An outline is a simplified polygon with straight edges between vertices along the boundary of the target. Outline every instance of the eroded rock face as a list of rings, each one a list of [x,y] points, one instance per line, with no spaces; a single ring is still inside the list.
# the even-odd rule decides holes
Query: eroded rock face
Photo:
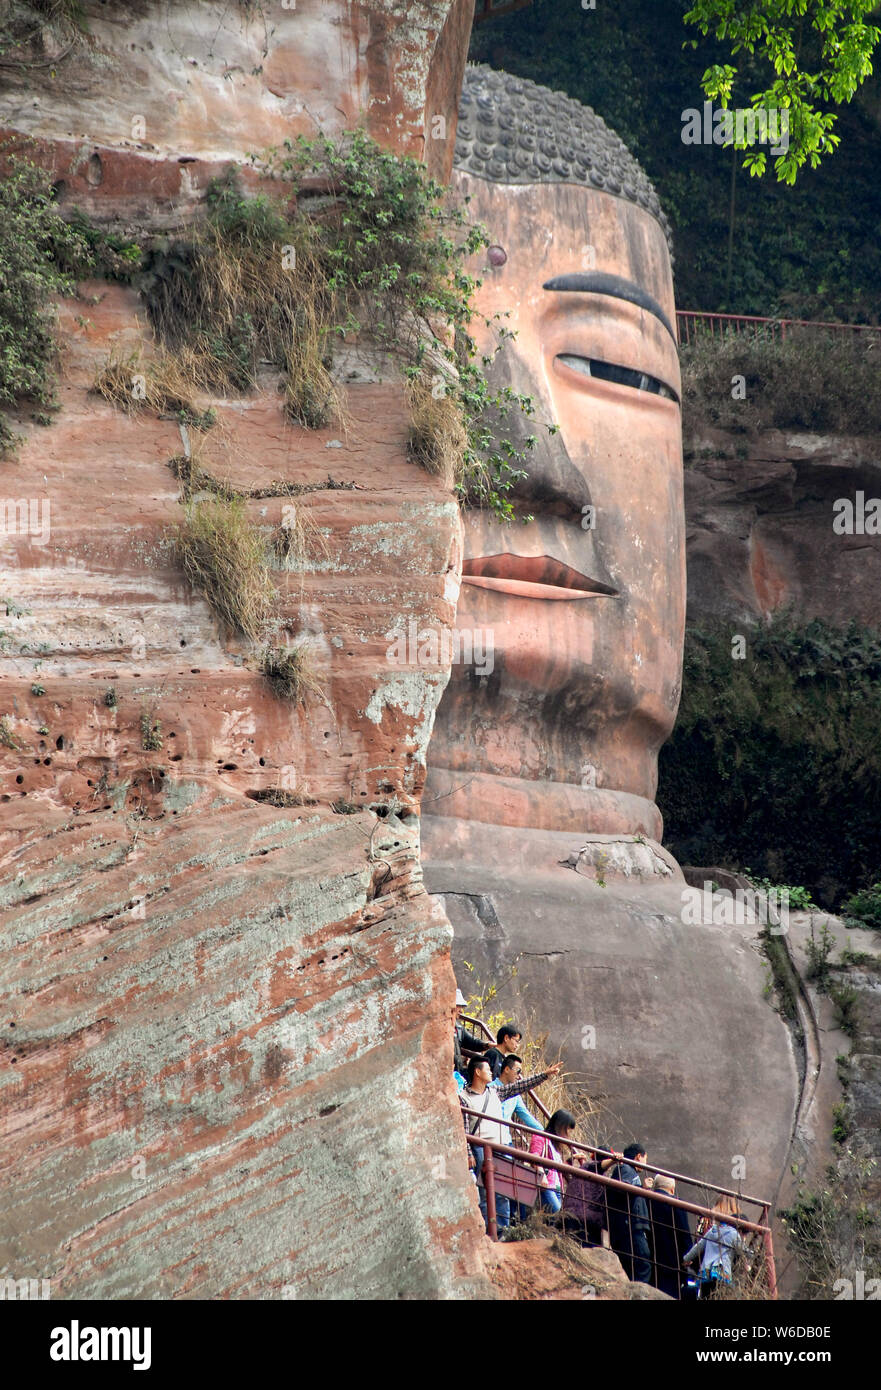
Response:
[[[281,629],[309,646],[323,691],[303,708],[274,695],[246,644],[224,640],[208,606],[183,580],[166,540],[180,516],[179,486],[166,461],[182,448],[177,423],[125,416],[87,392],[94,369],[111,342],[135,332],[135,295],[107,288],[94,325],[69,354],[58,423],[34,434],[6,476],[52,503],[50,537],[15,536],[1,589],[10,599],[2,706],[13,747],[3,748],[3,1171],[17,1198],[5,1206],[2,1270],[51,1278],[58,1296],[276,1296],[288,1284],[300,1295],[450,1294],[477,1240],[449,1073],[449,926],[422,889],[417,816],[428,736],[446,672],[388,667],[389,633],[410,618],[442,630],[454,617],[445,589],[459,565],[459,516],[453,499],[407,461],[401,389],[387,384],[352,387],[348,439],[285,425],[277,393],[217,406],[227,435],[216,466],[240,486],[286,478],[319,487],[301,500],[326,540],[313,574],[275,571]],[[249,503],[255,522],[277,526],[281,497]],[[275,806],[248,796],[266,791],[307,799],[303,806]],[[162,745],[144,749],[144,712]]]
[[[858,492],[866,499],[881,497],[881,442],[876,439],[840,438],[776,431],[745,440],[712,430],[692,439],[685,476],[689,621],[753,621],[787,610],[800,622],[819,617],[842,627],[852,619],[864,626],[877,627],[879,586],[881,582],[881,535],[836,533],[832,524],[840,517],[833,504],[843,498],[856,505]]]
[[[98,302],[61,304],[61,410],[50,429],[32,429],[16,461],[3,466],[7,496],[25,501],[3,553],[2,782],[0,1012],[0,1163],[3,1187],[0,1275],[51,1280],[52,1297],[443,1297],[484,1291],[479,1251],[485,1240],[467,1170],[450,1064],[450,926],[421,886],[418,817],[428,739],[448,667],[389,663],[390,641],[411,622],[449,634],[461,564],[461,522],[453,496],[406,458],[407,418],[401,384],[367,371],[348,384],[349,423],[311,432],[285,422],[274,376],[243,400],[199,400],[219,414],[199,462],[234,488],[265,491],[247,503],[249,518],[269,535],[284,521],[280,480],[306,490],[292,504],[307,513],[315,544],[304,570],[279,559],[273,571],[275,641],[307,647],[318,687],[303,703],[279,698],[259,670],[258,647],[232,638],[180,572],[169,533],[182,516],[181,484],[168,463],[195,443],[174,419],[120,412],[89,391],[109,352],[150,351],[136,294],[97,283],[82,289]],[[430,84],[454,107],[464,6],[449,3],[326,5],[300,0],[295,13],[281,11],[259,74],[263,28],[254,17],[228,38],[229,5],[86,6],[91,32],[87,46],[27,103],[28,75],[6,99],[5,122],[39,137],[38,149],[102,217],[181,217],[215,164],[314,122],[339,101],[334,130],[367,105],[371,128],[397,149],[416,149]],[[145,113],[150,149],[128,137],[129,118]]]
[[[82,9],[86,31],[70,47],[44,26],[21,54],[40,66],[4,69],[0,103],[0,136],[29,136],[58,181],[61,198],[103,218],[113,211],[139,227],[160,225],[183,209],[196,207],[204,185],[221,167],[300,136],[333,135],[361,124],[382,143],[425,160],[431,173],[445,179],[451,166],[458,94],[473,14],[470,0],[298,0],[294,6],[229,4],[226,0],[143,0],[122,4],[85,0]]]

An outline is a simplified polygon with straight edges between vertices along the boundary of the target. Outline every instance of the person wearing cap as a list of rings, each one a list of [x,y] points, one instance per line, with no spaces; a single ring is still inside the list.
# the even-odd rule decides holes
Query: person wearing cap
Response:
[[[466,1030],[462,1017],[466,1003],[465,997],[457,987],[455,1004],[452,1014],[452,1019],[454,1030],[454,1074],[458,1076],[457,1084],[459,1088],[463,1085],[467,1064],[465,1053],[466,1048],[470,1053],[484,1053],[490,1045],[488,1040],[478,1038]]]

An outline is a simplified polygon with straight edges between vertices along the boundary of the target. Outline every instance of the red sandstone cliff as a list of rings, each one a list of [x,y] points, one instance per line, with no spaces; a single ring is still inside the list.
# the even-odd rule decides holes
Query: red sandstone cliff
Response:
[[[348,382],[349,427],[309,431],[285,422],[273,380],[245,399],[218,400],[217,467],[235,488],[283,481],[312,488],[300,501],[324,540],[306,575],[276,568],[278,628],[308,645],[322,691],[303,706],[279,699],[259,671],[252,648],[228,638],[179,570],[167,537],[181,514],[180,485],[167,463],[183,451],[179,425],[147,412],[130,418],[89,392],[101,362],[146,337],[135,292],[96,283],[83,290],[100,302],[61,305],[61,411],[49,429],[33,428],[16,461],[4,464],[4,496],[38,501],[49,533],[6,535],[3,553],[2,754],[0,1091],[1,1275],[51,1279],[53,1297],[442,1297],[480,1289],[480,1231],[449,1068],[450,926],[421,886],[417,825],[427,742],[448,670],[389,667],[390,634],[413,621],[442,630],[452,624],[461,558],[460,520],[453,496],[406,459],[406,413],[399,383]],[[305,0],[267,24],[210,3],[142,3],[124,9],[86,3],[90,33],[38,86],[32,70],[6,71],[0,126],[31,135],[69,200],[134,227],[181,220],[219,164],[329,118],[336,129],[365,113],[370,130],[395,149],[420,152],[442,173],[448,146],[423,142],[427,114],[454,114],[470,9],[456,0],[327,4]],[[267,531],[280,523],[281,497],[249,501],[250,518]],[[275,788],[306,804],[275,806],[248,794]]]

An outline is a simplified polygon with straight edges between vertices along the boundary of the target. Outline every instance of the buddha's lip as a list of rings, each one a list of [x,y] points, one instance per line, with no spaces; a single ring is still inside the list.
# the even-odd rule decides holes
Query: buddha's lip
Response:
[[[608,585],[584,575],[567,565],[549,556],[524,557],[509,553],[471,558],[464,561],[462,582],[518,596],[549,600],[569,600],[618,595],[618,591]]]

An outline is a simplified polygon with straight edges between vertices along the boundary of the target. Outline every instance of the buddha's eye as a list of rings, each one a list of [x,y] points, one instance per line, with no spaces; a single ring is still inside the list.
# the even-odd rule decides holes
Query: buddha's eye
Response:
[[[679,399],[676,393],[668,386],[657,378],[646,373],[602,360],[573,354],[558,354],[555,360],[587,377],[608,381],[669,399],[678,403]]]

